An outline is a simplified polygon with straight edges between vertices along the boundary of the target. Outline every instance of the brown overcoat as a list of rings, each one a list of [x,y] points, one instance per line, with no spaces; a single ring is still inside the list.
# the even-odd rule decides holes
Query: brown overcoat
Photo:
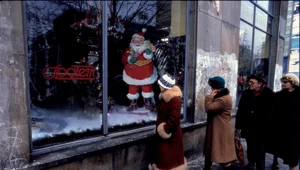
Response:
[[[207,115],[207,123],[205,140],[204,145],[204,154],[206,158],[210,158],[211,161],[217,163],[228,163],[237,159],[236,154],[234,140],[234,131],[230,121],[231,117],[232,105],[232,98],[229,94],[229,90],[226,88],[219,92],[214,96],[209,95],[205,97],[205,108]]]
[[[181,99],[182,93],[178,86],[174,86],[173,88],[160,93],[159,98],[161,99],[159,105],[157,109],[157,119],[155,131],[156,135],[155,136],[155,152],[154,163],[151,165],[149,165],[149,169],[157,170],[161,169],[168,170],[185,170],[187,167],[186,159],[184,157],[184,150],[183,145],[182,130],[180,124],[180,113],[182,105]]]

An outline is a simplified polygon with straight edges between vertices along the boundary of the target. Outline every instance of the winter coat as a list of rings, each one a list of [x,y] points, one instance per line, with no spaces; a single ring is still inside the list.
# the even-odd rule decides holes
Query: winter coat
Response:
[[[285,163],[290,164],[296,164],[298,159],[296,155],[299,151],[300,121],[300,111],[299,106],[300,92],[300,88],[296,87],[292,92],[287,91],[289,90],[284,89],[280,91],[275,94],[275,108],[276,112],[275,113],[274,136],[273,141],[275,144],[275,154],[279,157],[283,159]]]
[[[258,96],[255,97],[254,90],[247,89],[243,92],[239,103],[237,112],[236,116],[236,120],[235,129],[241,129],[241,137],[246,138],[249,136],[254,136],[259,143],[265,143],[267,138],[267,134],[269,133],[269,128],[272,116],[274,110],[273,106],[274,94],[273,90],[265,86]]]
[[[144,85],[153,84],[157,79],[157,71],[152,60],[153,54],[154,53],[147,55],[144,50],[140,55],[139,54],[136,58],[136,62],[134,63],[130,63],[130,59],[131,57],[129,51],[130,53],[130,47],[123,52],[122,57],[122,62],[125,66],[124,65],[123,75],[123,79],[127,84],[132,85]]]
[[[148,168],[155,170],[161,169],[168,170],[185,170],[187,167],[187,163],[184,157],[184,150],[183,145],[182,130],[180,124],[180,113],[182,105],[181,101],[182,93],[178,86],[174,86],[174,87],[163,92],[159,94],[160,102],[157,109],[157,119],[155,131],[156,132],[155,139],[156,148],[155,152],[154,163]]]
[[[207,114],[207,121],[206,134],[204,144],[204,154],[206,158],[210,158],[211,162],[222,163],[227,163],[233,161],[237,159],[236,154],[234,140],[234,132],[230,121],[231,117],[232,107],[232,98],[229,94],[229,90],[226,88],[219,92],[214,96],[209,95],[205,97],[205,110]]]

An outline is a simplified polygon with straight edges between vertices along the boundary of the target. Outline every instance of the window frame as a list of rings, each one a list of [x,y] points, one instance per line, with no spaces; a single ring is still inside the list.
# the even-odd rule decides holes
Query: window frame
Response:
[[[269,62],[268,71],[268,79],[270,76],[270,69],[271,60],[270,60],[272,48],[271,42],[273,41],[272,31],[275,29],[273,29],[274,25],[273,23],[274,21],[274,15],[270,14],[272,13],[266,10],[262,7],[256,2],[249,0],[254,6],[253,14],[254,12],[253,20],[253,24],[252,24],[246,20],[240,17],[240,20],[252,27],[252,33],[253,31],[252,38],[252,42],[251,47],[252,45],[251,54],[251,63],[253,63],[254,57],[254,45],[255,29],[256,29],[270,36],[269,51],[270,51],[269,53],[268,60],[269,58],[268,64]],[[270,32],[264,30],[256,26],[256,8],[260,9],[262,12],[266,13],[268,18],[270,18],[271,22]],[[253,73],[254,67],[253,69],[253,64],[251,64],[251,74]],[[274,3],[273,2],[271,8],[273,11],[274,5]],[[270,86],[271,82],[269,80],[268,82],[268,86]],[[269,2],[271,2],[270,0]]]
[[[27,108],[28,118],[29,142],[30,142],[29,146],[30,154],[31,158],[37,155],[49,153],[60,150],[65,149],[86,145],[96,142],[108,140],[112,138],[116,138],[121,136],[148,131],[153,129],[155,125],[150,125],[129,130],[124,130],[120,132],[110,132],[109,134],[108,127],[108,69],[108,12],[109,10],[108,5],[108,1],[101,1],[102,9],[101,13],[102,17],[102,55],[102,77],[103,97],[102,95],[103,103],[102,130],[102,134],[99,136],[90,137],[85,139],[79,139],[49,146],[34,149],[33,144],[32,138],[31,115],[30,103],[31,103],[29,95],[27,95]],[[188,107],[187,103],[188,99],[188,86],[189,88],[188,78],[189,66],[188,68],[189,54],[189,47],[190,35],[189,31],[190,27],[190,2],[186,0],[186,12],[185,49],[184,70],[184,83],[185,81],[183,92],[184,96],[183,105],[183,118],[181,122],[189,121],[187,119],[187,114],[194,114],[187,111]],[[27,30],[27,26],[26,3],[24,0],[22,3],[23,23],[24,33],[23,31],[24,39],[26,63],[26,80],[27,82],[26,93],[29,94],[29,66],[28,53]]]

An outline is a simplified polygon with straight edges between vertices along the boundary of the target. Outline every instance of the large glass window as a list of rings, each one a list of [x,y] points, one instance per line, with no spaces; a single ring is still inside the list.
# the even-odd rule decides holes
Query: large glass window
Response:
[[[30,92],[30,102],[32,129],[32,139],[34,148],[38,148],[42,145],[48,145],[90,136],[101,134],[102,121],[101,98],[101,48],[101,6],[99,1],[39,1],[26,1],[27,30]]]
[[[109,1],[110,8],[108,25],[109,29],[108,46],[108,97],[109,101],[108,105],[109,109],[108,126],[110,132],[138,126],[142,126],[152,123],[156,120],[156,105],[159,101],[158,95],[160,91],[156,81],[159,77],[166,73],[176,77],[177,82],[182,91],[184,87],[183,78],[185,51],[185,36],[186,8],[186,2],[182,1]]]
[[[258,73],[264,75],[268,79],[269,60],[272,22],[273,17],[271,15],[273,3],[269,1],[258,1],[254,2],[246,1],[241,1],[241,11],[240,34],[240,40],[238,66],[238,79],[237,102],[239,102],[240,95],[242,94],[242,91],[248,87],[247,78],[250,74],[254,73]],[[245,11],[250,11],[250,6],[252,13],[248,12],[246,15]],[[255,17],[253,21],[253,16]],[[266,10],[262,10],[262,8]]]
[[[255,26],[256,26],[264,31],[271,33],[269,32],[271,32],[271,28],[272,20],[270,16],[261,10],[257,8],[256,7],[255,20]]]
[[[252,24],[253,23],[254,11],[254,6],[251,2],[247,1],[241,1],[241,18],[248,22]]]
[[[142,127],[148,124],[152,124],[156,119],[156,106],[160,92],[156,80],[165,73],[173,75],[182,91],[184,87],[184,71],[186,28],[186,1],[106,1],[86,0],[84,1],[25,1],[26,16],[29,80],[30,113],[31,117],[33,149],[54,145],[59,143],[98,136],[111,132],[132,128]],[[126,57],[130,53],[136,58],[135,62],[128,64]],[[107,16],[107,21],[102,21],[102,16]],[[137,44],[143,44],[143,50]]]
[[[267,34],[255,29],[254,46],[253,45],[254,50],[253,65],[253,71],[254,73],[258,73],[264,75],[265,78],[267,78],[268,74],[269,52],[270,50],[270,36],[267,35]]]

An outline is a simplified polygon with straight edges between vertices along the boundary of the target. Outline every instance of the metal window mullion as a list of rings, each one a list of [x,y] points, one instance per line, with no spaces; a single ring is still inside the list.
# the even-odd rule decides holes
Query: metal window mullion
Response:
[[[254,11],[253,24],[252,31],[253,29],[252,38],[252,43],[251,58],[251,65],[250,69],[251,67],[250,72],[252,75],[253,71],[253,66],[254,52],[254,44],[255,30],[255,24],[256,18],[255,20],[256,16],[256,6],[254,6]]]
[[[267,32],[256,26],[253,27],[260,31],[270,36],[273,34]],[[272,25],[273,25],[273,24],[272,23]]]
[[[269,57],[268,68],[268,80],[267,84],[269,88],[270,87],[274,88],[273,85],[271,86],[270,78],[271,76],[271,62],[272,64],[271,60],[272,44],[273,38],[272,34],[274,29],[273,30],[274,25],[273,22],[274,18],[272,18],[271,24],[271,28],[270,32],[271,32],[270,36],[269,45],[269,54],[268,59]],[[274,8],[275,5],[273,3],[273,7],[272,11],[274,12],[275,11]],[[279,36],[280,32],[277,37],[278,40],[279,38]],[[274,79],[276,78],[273,78],[273,82],[275,81]],[[275,59],[276,57],[278,55],[275,55]]]
[[[27,102],[26,100],[27,107],[28,119],[28,123],[29,141],[30,161],[32,161],[33,146],[32,135],[32,130],[31,123],[32,125],[31,118],[31,112],[30,103],[31,101],[30,96],[30,92],[29,88],[30,86],[29,65],[28,52],[27,29],[27,24],[26,5],[26,1],[22,1],[22,6],[23,22],[23,26],[24,44],[25,55],[26,65],[26,71],[25,78],[26,86],[24,87],[27,87],[25,91],[27,95],[26,94]]]
[[[103,106],[102,115],[102,126],[103,134],[106,135],[108,134],[108,117],[107,115],[108,111],[107,98],[108,90],[108,84],[107,79],[108,81],[107,64],[108,61],[107,56],[107,45],[108,47],[107,38],[107,24],[108,18],[107,14],[108,2],[106,1],[102,1],[102,8],[103,6],[102,13],[102,102]]]
[[[246,23],[252,27],[254,26],[254,25],[242,18],[240,18],[240,20]]]
[[[274,18],[274,15],[273,15],[262,7],[257,3],[252,1],[249,1],[253,4],[255,4],[253,5],[257,7],[271,17]]]
[[[189,25],[190,21],[189,23],[190,15],[189,16],[190,11],[190,2],[188,1],[186,1],[186,32],[185,55],[185,60],[184,77],[184,105],[183,111],[184,109],[184,120],[186,120],[187,110],[188,87],[188,67],[189,45],[186,44],[189,44],[189,27],[190,29]]]

